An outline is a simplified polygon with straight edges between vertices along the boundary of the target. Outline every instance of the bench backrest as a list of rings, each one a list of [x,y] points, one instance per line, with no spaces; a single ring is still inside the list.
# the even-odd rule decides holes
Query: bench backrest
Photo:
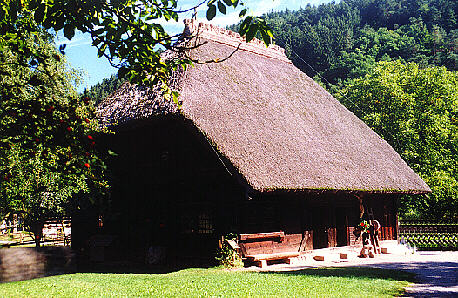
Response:
[[[286,252],[299,252],[302,238],[300,234],[287,235],[282,231],[278,232],[267,233],[247,234],[240,234],[238,241],[242,255],[243,256],[262,254],[268,254]]]

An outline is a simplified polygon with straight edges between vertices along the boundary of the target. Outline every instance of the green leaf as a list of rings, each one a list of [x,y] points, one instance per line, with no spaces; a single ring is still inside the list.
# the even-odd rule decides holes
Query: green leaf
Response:
[[[46,5],[42,3],[39,5],[38,6],[36,10],[35,9],[34,18],[36,23],[41,24],[44,18],[45,14],[45,9]]]
[[[269,37],[273,38],[273,32],[269,29],[265,30],[265,31]]]
[[[239,34],[242,36],[244,36],[246,33],[251,23],[253,18],[251,17],[246,17],[244,21],[242,23],[239,30]]]
[[[75,33],[75,28],[72,23],[67,23],[64,27],[64,36],[70,40],[74,37]]]
[[[233,6],[233,4],[232,0],[223,0],[226,5],[229,6]]]
[[[105,45],[104,43],[98,51],[98,56],[99,58],[102,57],[107,47],[107,46],[106,42]]]
[[[258,24],[251,24],[250,28],[249,28],[247,33],[246,36],[246,41],[248,42],[252,40],[255,36],[258,30]]]
[[[271,43],[271,39],[267,34],[265,31],[265,30],[260,29],[259,31],[261,34],[263,41],[266,46],[270,44]]]
[[[64,28],[65,20],[64,16],[62,14],[58,16],[54,21],[54,26],[53,28],[57,31],[62,30],[60,29]]]
[[[179,97],[179,92],[177,91],[173,91],[171,92],[172,94],[172,98],[174,103],[178,105],[178,107],[181,107],[181,105],[178,99]]]
[[[211,20],[215,17],[216,13],[216,6],[212,4],[208,7],[206,14],[207,20]]]
[[[118,73],[118,78],[122,79],[122,77],[123,79],[129,70],[128,68],[123,66],[124,67],[119,68]]]
[[[110,150],[108,150],[108,154],[112,156],[118,156],[118,154]]]
[[[240,18],[245,16],[247,12],[247,11],[246,7],[245,9],[241,10],[239,14],[239,16]]]
[[[218,1],[217,6],[218,4],[218,9],[222,14],[226,14],[226,6],[220,1]]]
[[[92,43],[93,46],[96,46],[102,42],[102,39],[99,37],[97,37]]]
[[[18,10],[16,9],[18,9],[16,5],[16,1],[11,1],[10,5],[10,9],[9,14],[11,18],[11,20],[13,23],[16,22],[18,14]]]
[[[109,48],[110,56],[113,57],[115,56],[116,52],[116,45],[112,43],[110,43],[108,47]]]
[[[174,13],[176,12],[172,13],[172,17],[176,23],[177,22],[178,22],[179,17],[178,13]]]

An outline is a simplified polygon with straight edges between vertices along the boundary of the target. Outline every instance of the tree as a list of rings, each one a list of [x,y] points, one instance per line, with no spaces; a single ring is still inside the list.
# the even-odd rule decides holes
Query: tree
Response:
[[[34,233],[37,246],[40,242],[43,220],[49,216],[62,215],[70,205],[79,206],[78,198],[84,197],[82,193],[91,194],[92,199],[98,194],[103,194],[108,185],[104,178],[105,167],[99,153],[95,149],[95,138],[99,131],[97,123],[94,119],[93,102],[87,98],[80,100],[68,80],[75,75],[67,70],[62,55],[54,50],[49,32],[62,30],[68,39],[72,39],[76,30],[91,34],[93,46],[98,48],[99,57],[105,56],[112,65],[119,68],[118,77],[149,86],[160,84],[165,96],[177,100],[178,93],[167,86],[169,75],[175,69],[194,63],[192,59],[185,55],[175,55],[173,59],[163,60],[160,54],[163,48],[171,50],[186,50],[185,44],[181,43],[182,35],[170,36],[161,25],[161,21],[178,20],[180,13],[187,12],[178,10],[176,0],[105,1],[71,0],[43,1],[39,0],[9,0],[0,2],[0,152],[0,206],[2,212],[22,213],[27,225]],[[273,36],[263,19],[248,16],[239,30],[249,42],[259,31],[267,45]],[[207,19],[213,19],[218,11],[225,14],[227,7],[240,7],[239,0],[205,0],[189,10],[195,9],[202,5],[207,4]],[[64,53],[66,46],[60,46],[60,53]],[[239,15],[245,16],[246,8]]]
[[[163,21],[178,20],[180,15],[206,4],[207,8],[206,16],[208,20],[212,20],[218,11],[225,15],[228,8],[236,8],[244,5],[238,0],[203,0],[194,7],[184,10],[180,10],[177,5],[177,0],[141,0],[137,1],[123,0],[113,1],[67,0],[45,1],[39,0],[10,0],[0,2],[0,47],[4,44],[15,43],[15,51],[21,52],[23,48],[23,39],[18,26],[27,28],[30,33],[36,32],[43,28],[47,30],[52,29],[56,31],[63,30],[64,34],[68,39],[72,39],[76,30],[90,34],[92,38],[92,45],[98,48],[99,57],[105,56],[113,66],[119,68],[118,78],[126,78],[133,83],[137,83],[148,86],[158,85],[160,82],[167,98],[173,95],[175,101],[178,94],[167,86],[168,80],[172,71],[193,63],[193,60],[184,53],[167,60],[162,59],[160,54],[163,48],[176,51],[186,49],[186,45],[178,42],[183,38],[182,34],[171,36],[166,32],[161,24]],[[249,42],[259,31],[266,45],[271,42],[272,35],[263,18],[249,16],[244,19],[239,31]],[[243,9],[240,13],[241,18],[246,15],[247,10]],[[34,56],[34,51],[23,53],[28,56]],[[31,19],[24,24],[24,19]]]
[[[455,219],[458,215],[458,76],[456,72],[447,71],[445,67],[438,67],[420,68],[416,63],[403,63],[399,61],[379,62],[371,72],[364,77],[352,80],[341,91],[338,96],[342,103],[346,106],[388,142],[401,156],[415,172],[419,174],[432,189],[432,193],[421,198],[415,197],[404,197],[401,202],[401,216],[413,216],[437,220]]]
[[[105,167],[101,155],[96,149],[96,138],[100,130],[95,119],[93,103],[88,98],[79,98],[71,82],[78,79],[77,74],[67,68],[64,57],[56,50],[52,40],[52,36],[43,31],[29,32],[19,25],[17,32],[21,36],[20,47],[14,42],[3,44],[0,53],[0,213],[21,214],[27,229],[33,232],[37,247],[39,246],[45,218],[64,215],[70,206],[78,207],[86,194],[90,193],[93,200],[105,193],[108,185],[104,177]],[[19,23],[34,26],[33,20],[19,18]],[[24,54],[33,52],[33,58]]]
[[[112,93],[116,91],[125,81],[124,79],[120,79],[115,75],[113,75],[109,78],[105,78],[102,82],[98,83],[90,88],[89,90],[85,89],[83,95],[88,97],[92,99],[96,105],[106,98]]]
[[[456,70],[458,53],[455,13],[458,9],[458,1],[444,0],[403,0],[399,1],[389,0],[342,0],[337,3],[333,2],[316,6],[308,6],[304,9],[296,11],[270,12],[265,16],[267,24],[271,27],[276,37],[275,42],[284,47],[288,56],[295,65],[311,77],[321,79],[331,93],[345,85],[345,80],[363,76],[379,61],[402,60],[419,64],[423,67],[435,65],[445,66],[450,70]]]

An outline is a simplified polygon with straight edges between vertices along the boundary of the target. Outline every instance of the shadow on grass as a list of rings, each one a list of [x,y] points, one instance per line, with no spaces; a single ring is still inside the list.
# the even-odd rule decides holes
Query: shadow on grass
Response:
[[[147,265],[143,263],[128,261],[117,261],[113,262],[98,263],[84,262],[79,262],[77,266],[77,273],[102,273],[125,274],[166,274],[179,271],[184,269],[195,268],[200,268],[204,269],[213,268],[216,264],[207,262],[173,262],[168,264],[152,265]]]

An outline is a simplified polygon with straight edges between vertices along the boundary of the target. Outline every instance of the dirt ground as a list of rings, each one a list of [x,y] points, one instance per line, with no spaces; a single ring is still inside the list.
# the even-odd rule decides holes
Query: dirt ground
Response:
[[[458,297],[458,251],[415,251],[409,250],[404,246],[398,245],[396,241],[384,241],[381,246],[387,248],[389,254],[379,254],[372,258],[360,258],[357,256],[359,252],[359,248],[351,247],[344,247],[315,250],[311,253],[304,256],[292,264],[277,264],[268,266],[262,269],[255,267],[248,268],[248,270],[265,271],[282,271],[297,270],[316,267],[339,267],[348,266],[369,267],[404,270],[416,274],[418,282],[408,287],[406,296],[411,297]],[[312,256],[324,256],[325,261],[315,261]],[[340,259],[341,252],[347,254],[347,259]]]

